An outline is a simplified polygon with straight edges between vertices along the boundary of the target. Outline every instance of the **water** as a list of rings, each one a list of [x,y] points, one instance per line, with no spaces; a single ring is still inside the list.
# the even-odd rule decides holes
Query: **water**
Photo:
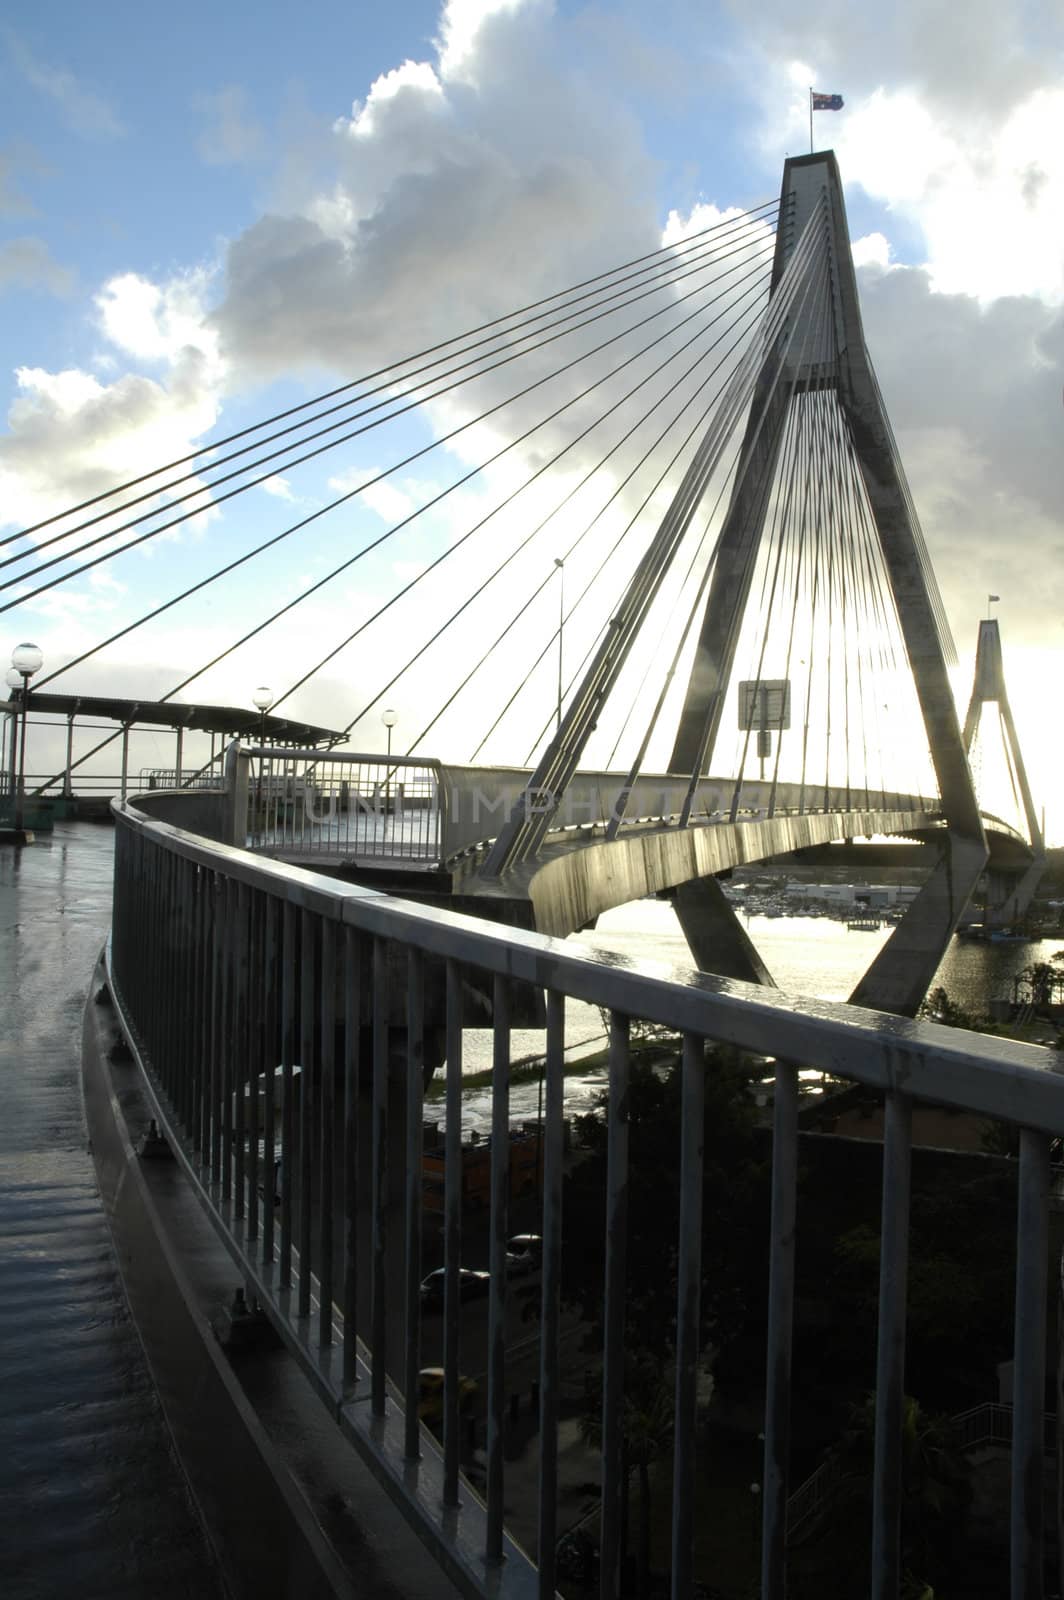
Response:
[[[845,1000],[892,930],[887,924],[874,931],[850,929],[844,921],[826,917],[742,915],[742,922],[780,988],[819,999]],[[996,945],[954,938],[930,987],[943,986],[959,1006],[984,1014],[992,998],[1012,999],[1012,978],[1033,961],[1048,961],[1054,952],[1064,949],[1064,940]],[[574,936],[573,942],[594,950],[674,967],[682,973],[691,971],[691,956],[672,908],[667,902],[647,899],[604,913],[594,930]],[[572,1001],[567,1006],[566,1051],[570,1060],[595,1052],[606,1044],[603,1021],[596,1009]],[[566,1081],[566,1110],[578,1114],[589,1109],[606,1084],[603,1070],[594,1070]],[[478,1071],[491,1066],[491,1032],[471,1029],[464,1036],[464,1071]],[[486,1090],[472,1090],[467,1094],[463,1120],[482,1133],[490,1126],[490,1093]],[[538,1116],[541,1088],[536,1083],[515,1086],[510,1100],[514,1120]],[[513,1059],[541,1054],[544,1046],[542,1033],[514,1030]]]

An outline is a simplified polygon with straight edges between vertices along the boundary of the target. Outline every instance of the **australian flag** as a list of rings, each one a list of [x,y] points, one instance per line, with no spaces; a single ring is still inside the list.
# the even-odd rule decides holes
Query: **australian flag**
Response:
[[[844,105],[843,95],[837,93],[833,94],[812,91],[812,110],[840,111]]]

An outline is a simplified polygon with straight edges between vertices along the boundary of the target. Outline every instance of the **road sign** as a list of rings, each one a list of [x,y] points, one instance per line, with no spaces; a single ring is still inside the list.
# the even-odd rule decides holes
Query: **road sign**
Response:
[[[745,680],[739,682],[738,709],[738,725],[740,730],[787,730],[790,726],[790,680]]]

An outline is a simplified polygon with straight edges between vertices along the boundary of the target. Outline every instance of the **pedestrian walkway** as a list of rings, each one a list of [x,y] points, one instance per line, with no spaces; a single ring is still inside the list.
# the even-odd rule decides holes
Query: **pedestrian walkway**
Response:
[[[86,1142],[79,1079],[81,1023],[89,978],[110,921],[112,836],[107,826],[60,823],[49,839],[27,848],[0,850],[0,1371],[0,1590],[7,1600],[49,1600],[69,1592],[81,1600],[220,1599],[224,1591],[173,1447],[136,1331],[131,1323]]]

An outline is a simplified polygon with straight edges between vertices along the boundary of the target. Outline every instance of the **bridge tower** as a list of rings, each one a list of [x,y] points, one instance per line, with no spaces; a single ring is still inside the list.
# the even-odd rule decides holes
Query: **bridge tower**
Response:
[[[947,830],[936,865],[909,910],[851,995],[853,1002],[911,1016],[920,1003],[981,874],[988,851],[947,671],[947,648],[934,580],[883,402],[865,344],[840,176],[832,151],[789,159],[785,166],[773,283],[776,291],[813,212],[822,209],[830,265],[831,319],[823,333],[812,329],[814,356],[784,384],[770,362],[765,364],[747,424],[741,463],[724,529],[670,765],[674,771],[708,771],[765,520],[771,481],[784,430],[773,415],[811,383],[834,388],[857,456],[893,594],[937,776]],[[715,885],[703,890],[716,918],[723,916]],[[806,300],[793,316],[812,317]]]
[[[938,782],[943,822],[937,862],[909,910],[854,991],[853,1001],[904,1015],[916,1012],[988,858],[988,850],[947,671],[951,643],[930,564],[864,339],[841,183],[834,154],[823,152],[786,161],[768,310],[733,392],[726,393],[549,746],[481,869],[488,880],[537,855],[602,709],[723,454],[723,438],[736,428],[750,394],[745,429],[670,763],[688,795],[679,825],[688,826],[697,785],[710,766],[759,554],[789,412],[809,390],[835,396],[851,457],[856,460],[892,596]],[[763,983],[772,981],[714,879],[706,876],[675,891],[676,910],[699,967]],[[639,768],[635,765],[619,799],[621,811]]]
[[[1007,758],[1024,815],[1033,857],[1011,870],[1005,866],[996,866],[988,872],[986,895],[986,922],[989,927],[999,927],[1014,923],[1025,915],[1045,869],[1046,859],[1043,835],[1030,787],[1006,689],[1001,641],[998,621],[992,618],[980,621],[973,685],[963,730],[964,751],[970,755],[984,708],[989,704],[996,704],[1001,722]]]

